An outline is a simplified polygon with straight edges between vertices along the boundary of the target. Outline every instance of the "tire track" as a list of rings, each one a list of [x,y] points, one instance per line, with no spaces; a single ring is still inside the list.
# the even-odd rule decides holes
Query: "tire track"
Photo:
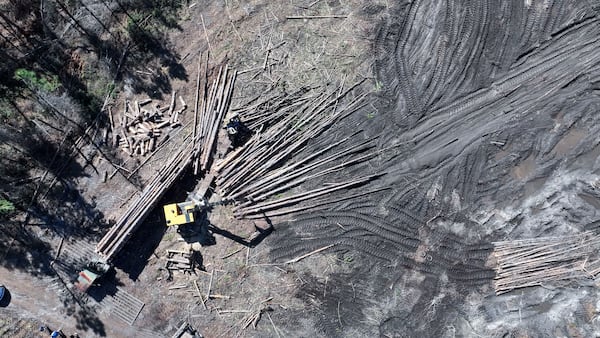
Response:
[[[423,292],[402,318],[398,313],[388,314],[414,324],[424,317],[445,320],[451,317],[443,312],[473,293],[484,291],[481,286],[491,284],[496,273],[487,268],[492,250],[489,241],[517,229],[526,212],[519,213],[519,203],[511,211],[506,205],[523,200],[539,183],[534,181],[555,173],[558,168],[580,165],[575,155],[593,149],[581,146],[587,139],[576,142],[565,156],[557,156],[553,151],[572,129],[596,125],[598,118],[592,117],[598,97],[592,81],[600,76],[600,27],[598,18],[592,16],[588,5],[574,2],[536,1],[449,1],[444,2],[421,1],[396,6],[397,13],[379,32],[374,45],[380,55],[376,57],[377,74],[384,84],[386,100],[379,112],[395,124],[379,123],[387,135],[381,138],[378,147],[394,141],[406,144],[387,158],[369,163],[369,168],[384,169],[388,174],[374,184],[393,188],[380,196],[340,204],[329,211],[300,218],[288,226],[303,243],[291,245],[296,239],[286,239],[286,247],[274,252],[280,255],[285,251],[300,255],[334,243],[337,249],[363,253],[365,262],[391,269],[383,276],[359,277],[386,289],[385,281],[413,278],[407,290]],[[555,194],[546,198],[549,208],[557,208],[555,219],[561,222],[589,222],[591,209],[562,204],[564,199]],[[560,228],[554,220],[546,219],[536,224],[536,229]],[[534,167],[516,175],[514,170],[530,157]],[[422,324],[414,328],[429,333]]]
[[[336,226],[341,225],[343,229],[345,227],[359,227],[392,242],[415,248],[418,246],[418,239],[411,237],[415,234],[395,227],[381,219],[352,212],[346,211],[348,212],[332,213],[326,213],[326,219],[322,222]]]
[[[399,35],[399,39],[394,50],[397,79],[400,89],[403,94],[407,104],[408,116],[412,117],[413,116],[422,114],[420,105],[417,100],[414,90],[414,85],[410,79],[411,79],[408,69],[407,62],[405,58],[405,52],[408,39],[420,1],[410,2],[410,8],[407,16],[404,21]]]

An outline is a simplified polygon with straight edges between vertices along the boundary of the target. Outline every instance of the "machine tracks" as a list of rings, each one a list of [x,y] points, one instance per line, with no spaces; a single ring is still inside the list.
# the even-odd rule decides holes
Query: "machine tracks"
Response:
[[[286,260],[317,249],[334,244],[336,250],[347,249],[360,252],[381,261],[416,269],[424,273],[437,274],[448,269],[449,276],[459,281],[470,281],[469,278],[459,276],[466,273],[486,271],[485,263],[491,251],[488,245],[466,243],[461,237],[433,229],[415,215],[401,207],[387,205],[385,208],[388,212],[385,219],[369,214],[363,214],[353,211],[321,212],[317,214],[304,217],[292,222],[290,229],[294,229],[295,223],[307,232],[312,227],[313,233],[305,233],[292,241],[284,241],[275,247],[271,253],[275,260]],[[474,280],[490,280],[488,275],[482,273],[471,278]]]
[[[375,68],[383,87],[379,109],[386,120],[378,147],[394,142],[405,144],[384,160],[373,161],[363,167],[386,172],[385,176],[372,184],[390,189],[376,196],[363,196],[299,217],[285,226],[285,236],[275,244],[271,254],[279,260],[287,260],[332,244],[328,252],[350,251],[364,254],[365,261],[390,269],[385,278],[394,279],[423,278],[432,285],[419,285],[418,291],[427,290],[413,310],[430,318],[438,318],[433,303],[442,309],[484,285],[491,286],[496,273],[489,268],[493,239],[513,233],[523,218],[540,211],[522,203],[547,187],[546,179],[560,168],[582,168],[578,156],[597,148],[586,144],[593,142],[598,118],[592,113],[598,107],[597,80],[600,76],[600,21],[597,10],[587,2],[546,0],[454,1],[421,0],[398,3],[374,40],[376,53]],[[585,223],[593,206],[588,209],[559,203],[555,194],[536,204],[536,208],[555,208],[562,222]],[[536,226],[546,231],[561,226],[545,217]],[[441,295],[442,290],[455,290],[454,298]],[[407,315],[413,322],[422,319]],[[597,163],[587,165],[596,169]]]

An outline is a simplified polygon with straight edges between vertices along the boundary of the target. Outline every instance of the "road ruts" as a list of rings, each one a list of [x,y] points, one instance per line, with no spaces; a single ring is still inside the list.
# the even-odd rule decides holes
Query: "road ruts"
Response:
[[[394,61],[398,84],[405,101],[407,110],[406,115],[409,119],[414,120],[419,118],[414,115],[418,116],[422,114],[422,110],[421,103],[417,96],[416,89],[412,80],[406,54],[406,46],[411,28],[413,24],[415,16],[420,4],[423,1],[417,0],[418,1],[410,2],[408,14],[403,23],[399,35],[399,39],[394,48]]]

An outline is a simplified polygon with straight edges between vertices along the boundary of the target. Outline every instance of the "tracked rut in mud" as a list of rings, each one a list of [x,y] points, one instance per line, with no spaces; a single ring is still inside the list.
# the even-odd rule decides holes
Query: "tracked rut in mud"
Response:
[[[322,293],[316,321],[327,336],[355,334],[402,336],[421,333],[427,336],[463,336],[476,332],[485,336],[502,336],[520,331],[533,333],[567,332],[569,323],[575,323],[585,336],[594,332],[589,320],[577,313],[569,321],[554,317],[543,330],[544,312],[532,312],[520,328],[505,318],[490,287],[494,274],[489,261],[493,241],[570,233],[597,228],[599,201],[598,177],[600,88],[600,7],[586,1],[429,1],[404,2],[390,9],[389,18],[382,23],[374,41],[376,75],[381,88],[375,98],[376,117],[370,120],[356,114],[338,126],[349,134],[360,128],[364,139],[376,137],[380,148],[397,144],[393,150],[343,173],[387,173],[371,185],[386,190],[341,203],[328,210],[301,215],[277,229],[272,256],[278,262],[333,244],[341,260],[349,253],[361,253],[348,272],[335,274],[329,282],[315,280],[298,290],[298,297],[305,300]],[[564,314],[598,295],[593,289],[575,297],[578,306],[550,304],[552,311]],[[327,134],[318,144],[332,143],[347,135]],[[572,291],[554,289],[548,297],[563,298]],[[527,289],[524,302],[535,303],[535,295]],[[341,313],[347,314],[349,321],[343,321]],[[361,293],[352,293],[361,284]]]

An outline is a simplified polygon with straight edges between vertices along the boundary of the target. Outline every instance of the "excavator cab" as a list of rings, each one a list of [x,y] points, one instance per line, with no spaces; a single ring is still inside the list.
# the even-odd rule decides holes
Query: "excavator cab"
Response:
[[[204,210],[210,208],[211,205],[205,196],[210,186],[214,180],[214,174],[209,174],[204,179],[198,190],[189,194],[187,200],[184,202],[168,204],[163,206],[163,209],[167,226],[182,225],[195,222],[195,212]]]
[[[163,206],[163,209],[166,221],[166,225],[170,226],[186,224],[194,222],[194,213],[196,208],[196,204],[192,201],[185,201],[187,202],[169,204]]]
[[[229,121],[225,128],[231,143],[231,148],[237,148],[241,146],[249,140],[252,135],[252,131],[240,120],[238,116],[233,116]]]

